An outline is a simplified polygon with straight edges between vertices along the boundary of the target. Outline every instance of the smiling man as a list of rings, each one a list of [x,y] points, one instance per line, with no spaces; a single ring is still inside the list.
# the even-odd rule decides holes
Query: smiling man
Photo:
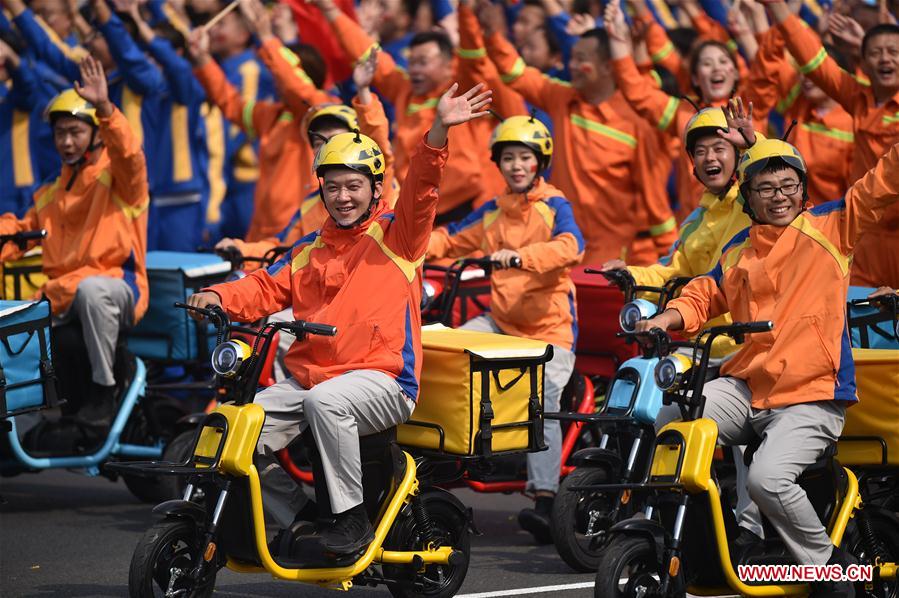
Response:
[[[807,211],[807,168],[796,148],[781,140],[760,140],[742,156],[739,167],[740,186],[753,225],[732,239],[714,270],[691,281],[662,314],[637,324],[638,332],[657,328],[695,333],[711,318],[730,310],[735,321],[773,321],[773,332],[749,335],[739,351],[721,366],[721,377],[706,384],[703,416],[717,423],[720,444],[744,444],[759,435],[762,439],[748,472],[748,494],[770,521],[797,563],[805,565],[847,565],[846,555],[832,543],[804,491],[796,483],[798,476],[836,441],[843,428],[845,409],[856,401],[854,370],[845,317],[850,258],[857,241],[875,226],[883,213],[899,201],[899,145],[893,147],[881,161],[848,191],[844,200],[829,202]],[[819,582],[812,595],[854,596],[852,585],[847,582]],[[658,419],[671,421],[678,406],[667,406]]]

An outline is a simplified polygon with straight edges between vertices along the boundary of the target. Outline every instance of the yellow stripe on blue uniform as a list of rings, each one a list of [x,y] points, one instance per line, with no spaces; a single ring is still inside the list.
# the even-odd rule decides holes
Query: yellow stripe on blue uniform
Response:
[[[324,242],[319,234],[316,234],[315,239],[310,243],[304,246],[293,258],[291,262],[291,272],[292,274],[308,265],[312,250],[324,247],[325,246]]]
[[[29,133],[29,125],[30,115],[25,111],[14,110],[11,136],[13,156],[14,183],[16,187],[26,187],[34,184],[34,176],[32,166]]]
[[[189,121],[187,105],[176,104],[172,106],[171,117],[173,182],[185,182],[193,179],[193,169],[189,136]]]

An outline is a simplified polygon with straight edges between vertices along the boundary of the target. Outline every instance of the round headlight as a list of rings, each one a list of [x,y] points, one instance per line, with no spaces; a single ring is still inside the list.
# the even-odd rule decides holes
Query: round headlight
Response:
[[[660,360],[657,364],[654,371],[654,380],[657,386],[664,391],[668,391],[677,387],[684,379],[686,374],[692,366],[692,362],[689,357],[678,354],[673,354]]]
[[[233,377],[238,371],[241,365],[251,354],[251,348],[244,342],[237,340],[230,340],[217,346],[212,352],[211,361],[213,369],[217,374],[227,377]]]
[[[624,305],[619,314],[619,322],[622,329],[626,332],[632,332],[638,321],[647,319],[653,317],[657,312],[656,305],[644,299],[636,299]]]

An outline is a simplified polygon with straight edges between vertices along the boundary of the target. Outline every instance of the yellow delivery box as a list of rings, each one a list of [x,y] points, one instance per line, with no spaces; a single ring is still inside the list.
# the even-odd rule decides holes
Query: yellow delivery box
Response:
[[[417,405],[409,421],[397,429],[397,442],[402,445],[464,456],[488,456],[507,453],[543,450],[543,382],[545,364],[552,358],[552,347],[547,343],[503,335],[452,329],[435,324],[422,329],[423,358],[421,384]]]
[[[889,349],[853,349],[859,403],[847,409],[844,427],[838,443],[838,458],[842,464],[849,466],[899,466],[899,350]]]

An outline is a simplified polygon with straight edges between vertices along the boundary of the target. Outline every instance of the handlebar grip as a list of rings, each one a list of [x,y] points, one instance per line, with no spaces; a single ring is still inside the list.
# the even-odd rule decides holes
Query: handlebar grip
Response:
[[[774,323],[771,321],[759,321],[755,322],[742,322],[733,324],[733,331],[737,333],[759,333],[768,332],[774,329]]]
[[[17,234],[18,238],[25,241],[32,240],[42,239],[46,237],[47,231],[43,229],[38,229],[40,230],[26,231]]]
[[[521,268],[522,264],[522,260],[518,257],[513,257],[515,258],[512,258],[510,263],[511,267],[516,268]]]
[[[301,326],[302,330],[307,333],[310,334],[325,336],[335,336],[337,333],[337,327],[331,325],[307,322],[303,322]]]

